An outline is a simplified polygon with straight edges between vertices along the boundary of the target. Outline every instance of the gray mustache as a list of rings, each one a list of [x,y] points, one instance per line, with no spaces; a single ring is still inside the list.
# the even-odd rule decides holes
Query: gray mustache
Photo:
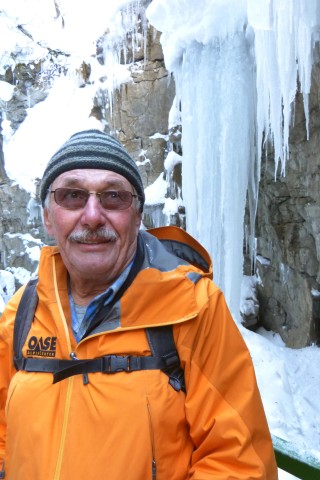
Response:
[[[99,228],[95,230],[85,229],[80,231],[72,232],[69,236],[69,241],[74,242],[80,242],[84,243],[89,242],[100,242],[98,241],[111,242],[117,240],[118,236],[113,230],[103,228]]]

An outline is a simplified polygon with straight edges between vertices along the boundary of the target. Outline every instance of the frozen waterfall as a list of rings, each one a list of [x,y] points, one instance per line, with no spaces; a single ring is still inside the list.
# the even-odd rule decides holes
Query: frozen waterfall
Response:
[[[289,125],[293,120],[293,104],[297,90],[298,79],[303,96],[308,130],[308,96],[310,89],[313,46],[318,38],[320,25],[320,5],[318,0],[285,0],[279,1],[257,0],[199,0],[196,10],[191,1],[176,2],[172,0],[153,0],[147,11],[148,21],[163,33],[161,39],[167,68],[174,72],[177,83],[177,102],[181,102],[182,116],[183,174],[183,194],[187,215],[187,229],[212,253],[215,279],[224,292],[233,315],[238,319],[241,280],[243,272],[243,250],[245,205],[248,198],[251,223],[249,236],[251,245],[255,245],[254,224],[258,194],[262,148],[272,141],[275,151],[276,169],[280,165],[280,172],[284,175],[288,152]]]
[[[242,255],[243,221],[249,172],[252,168],[253,154],[253,137],[251,130],[254,123],[255,89],[253,70],[253,63],[248,42],[244,34],[240,33],[229,39],[211,42],[204,46],[195,41],[185,53],[179,74],[180,94],[183,107],[182,123],[183,169],[182,187],[187,216],[187,227],[189,232],[201,241],[213,256],[215,280],[225,293],[232,311],[239,311],[240,292],[238,287],[241,283],[242,269]]]

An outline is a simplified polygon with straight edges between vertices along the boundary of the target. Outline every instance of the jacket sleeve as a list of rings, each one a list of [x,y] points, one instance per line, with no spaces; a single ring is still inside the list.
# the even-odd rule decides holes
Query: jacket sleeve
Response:
[[[12,342],[14,318],[15,318],[15,302],[10,302],[3,313],[0,319],[0,479],[4,478],[5,456],[6,432],[5,407],[6,407],[7,397],[9,387],[11,379],[15,372],[15,369],[13,363],[13,346]]]
[[[223,295],[212,283],[205,280],[198,282],[197,288],[201,311],[196,320],[191,322],[180,340],[182,353],[181,358],[184,363],[187,390],[186,401],[186,414],[192,440],[195,446],[190,469],[190,479],[195,480],[255,480],[276,480],[278,476],[272,443],[262,403],[257,385],[251,357],[237,326],[230,314]]]

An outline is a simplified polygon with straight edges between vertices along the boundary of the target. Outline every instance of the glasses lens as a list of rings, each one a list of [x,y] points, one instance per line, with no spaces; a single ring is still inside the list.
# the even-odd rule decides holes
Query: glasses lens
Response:
[[[54,191],[54,198],[57,204],[67,209],[79,209],[84,207],[87,201],[89,194],[87,191],[80,189],[63,188],[59,188]]]
[[[132,196],[131,192],[125,191],[105,191],[100,193],[100,200],[103,208],[110,210],[121,210],[131,207],[133,195]]]

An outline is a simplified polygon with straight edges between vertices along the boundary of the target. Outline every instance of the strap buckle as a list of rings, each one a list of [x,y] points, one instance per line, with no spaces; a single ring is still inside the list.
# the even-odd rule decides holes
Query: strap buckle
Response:
[[[103,366],[102,371],[108,373],[126,372],[130,372],[131,370],[131,356],[129,355],[125,356],[111,355],[107,355],[109,356],[102,357],[102,364]]]
[[[170,352],[169,354],[165,355],[162,357],[165,363],[165,369],[168,369],[179,366],[180,364],[179,358],[176,352]]]

